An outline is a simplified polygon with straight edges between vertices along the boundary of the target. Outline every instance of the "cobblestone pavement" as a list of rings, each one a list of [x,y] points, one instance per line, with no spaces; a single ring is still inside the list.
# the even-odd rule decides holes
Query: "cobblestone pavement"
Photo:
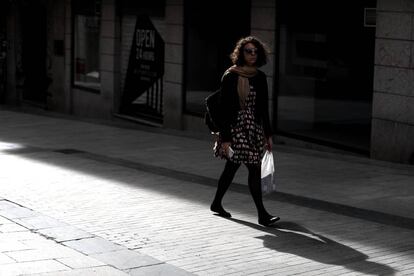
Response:
[[[87,241],[92,238],[120,247],[128,254],[134,253],[167,267],[163,275],[180,275],[186,272],[198,275],[414,275],[414,233],[412,229],[393,226],[331,212],[299,205],[266,197],[265,204],[269,211],[282,218],[277,228],[265,228],[258,225],[253,202],[246,189],[234,185],[225,197],[224,205],[234,216],[229,220],[210,214],[209,205],[215,191],[215,187],[179,174],[175,169],[179,166],[190,166],[190,162],[177,153],[169,171],[161,159],[158,163],[147,154],[148,163],[130,156],[140,156],[140,152],[133,149],[125,150],[122,155],[114,147],[102,148],[101,138],[111,135],[111,131],[89,133],[89,143],[81,142],[75,128],[72,137],[61,131],[67,121],[55,119],[41,118],[31,115],[22,115],[16,124],[10,124],[8,129],[1,128],[0,135],[0,242],[0,272],[6,271],[13,275],[13,261],[21,267],[30,267],[15,274],[66,275],[95,275],[84,273],[59,260],[71,257],[98,263],[86,265],[86,269],[110,269],[133,275],[150,275],[151,272],[140,274],[130,268],[151,269],[152,265],[124,267],[103,253],[113,252],[87,251],[88,243],[80,246],[73,241]],[[48,254],[42,258],[32,259],[41,249],[40,244],[44,242],[57,247],[65,246],[68,256]],[[68,240],[58,238],[62,228],[74,227],[62,233],[74,235],[79,232],[90,236],[73,237]],[[37,214],[28,216],[23,211],[13,212],[9,205],[14,204]],[[33,260],[50,270],[30,270]],[[112,129],[112,141],[116,144],[118,130]],[[6,248],[8,244],[22,243],[22,247]],[[48,126],[36,136],[36,126],[42,129],[42,125]],[[26,244],[25,240],[38,240],[38,243]],[[188,146],[197,147],[200,142],[194,141]],[[9,118],[15,116],[11,112],[2,115]],[[63,270],[62,266],[67,270],[58,274],[50,272]],[[407,175],[401,174],[400,179],[407,180]],[[31,128],[30,137],[24,127]],[[45,140],[45,133],[54,138]],[[97,275],[118,275],[103,272]],[[10,132],[14,133],[15,141],[12,141]],[[31,124],[30,119],[36,119],[35,124]],[[168,148],[165,144],[161,147],[164,151]],[[127,130],[131,135],[135,130]],[[170,154],[176,153],[172,147]],[[398,169],[389,168],[395,173]],[[70,122],[72,127],[78,123]],[[30,249],[34,253],[30,258]],[[206,166],[205,171],[212,170]]]

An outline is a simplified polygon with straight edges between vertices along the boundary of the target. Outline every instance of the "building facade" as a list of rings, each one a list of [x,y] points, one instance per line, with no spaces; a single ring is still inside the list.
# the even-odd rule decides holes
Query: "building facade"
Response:
[[[229,55],[236,41],[242,36],[256,35],[267,44],[270,50],[269,63],[261,69],[266,73],[269,87],[269,105],[273,127],[278,140],[290,143],[309,143],[368,155],[372,158],[402,163],[414,163],[414,0],[373,0],[333,2],[329,1],[277,0],[216,0],[200,3],[184,0],[163,0],[143,1],[121,0],[10,0],[1,2],[0,42],[2,43],[0,101],[6,104],[25,104],[69,114],[110,120],[115,117],[161,127],[192,131],[208,132],[203,122],[204,98],[218,87],[221,75],[230,64]]]

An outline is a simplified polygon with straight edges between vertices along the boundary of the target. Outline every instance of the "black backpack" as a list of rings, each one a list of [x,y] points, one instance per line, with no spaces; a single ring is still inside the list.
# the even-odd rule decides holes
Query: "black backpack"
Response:
[[[205,104],[206,108],[204,120],[205,123],[211,132],[215,133],[219,132],[220,128],[221,116],[220,95],[220,89],[219,89],[209,95],[205,98]]]

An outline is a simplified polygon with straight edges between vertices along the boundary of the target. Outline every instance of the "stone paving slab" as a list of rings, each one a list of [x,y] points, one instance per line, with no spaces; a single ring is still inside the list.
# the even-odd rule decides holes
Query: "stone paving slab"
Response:
[[[106,252],[117,251],[122,251],[123,247],[120,246],[99,237],[93,237],[89,238],[77,240],[62,242],[63,245],[68,246],[77,250],[87,255],[89,255]]]
[[[4,214],[6,216],[10,218],[16,219],[17,218],[21,219],[31,217],[35,216],[33,211],[26,208],[9,208],[1,209],[1,206],[0,209],[0,216]],[[4,202],[6,201],[2,200],[0,202],[2,201]]]
[[[41,234],[45,236],[50,237],[54,240],[58,242],[61,242],[73,240],[77,240],[89,238],[92,238],[93,236],[92,234],[88,233],[70,225],[62,225],[64,226],[46,228],[37,230],[37,233]]]
[[[7,233],[24,232],[28,230],[24,227],[20,225],[11,223],[6,223],[8,224],[4,224],[0,225],[0,232],[5,233]]]
[[[123,249],[125,250],[107,252],[103,253],[95,254],[91,254],[90,256],[105,263],[109,264],[121,270],[130,269],[147,266],[152,266],[164,263],[159,260],[139,253],[134,251]]]
[[[130,275],[126,273],[109,266],[103,266],[101,267],[95,267],[91,268],[77,269],[69,271],[58,271],[47,273],[35,273],[25,274],[23,275],[32,276],[123,276]]]
[[[129,274],[133,276],[167,276],[171,275],[182,276],[186,276],[195,275],[186,271],[173,266],[164,264],[160,264],[159,266],[158,264],[155,270],[153,267],[141,267],[132,269],[128,271]]]
[[[97,267],[105,266],[105,263],[102,262],[88,256],[77,256],[79,257],[74,257],[56,258],[56,260],[73,269],[83,269]]]
[[[41,260],[39,261],[34,261],[30,262],[18,263],[6,264],[1,266],[1,275],[7,276],[16,275],[22,275],[27,274],[38,273],[51,272],[56,273],[56,272],[68,270],[68,267],[62,264],[55,260]]]
[[[11,258],[5,254],[4,253],[0,253],[0,265],[15,263],[15,260]]]
[[[46,244],[42,244],[44,245],[32,246],[36,249],[23,250],[7,252],[5,254],[13,259],[18,262],[27,262],[45,260],[60,258],[66,258],[75,257],[79,256],[78,252],[73,251],[68,248],[60,246],[53,244],[48,245]],[[45,247],[47,251],[43,250]]]
[[[44,229],[54,227],[61,227],[67,225],[51,217],[37,214],[38,215],[28,217],[20,218],[15,219],[14,221],[28,229],[33,230]]]

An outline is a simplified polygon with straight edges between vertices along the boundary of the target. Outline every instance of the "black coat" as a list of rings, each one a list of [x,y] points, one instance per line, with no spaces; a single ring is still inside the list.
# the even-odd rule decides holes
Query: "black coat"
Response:
[[[238,111],[241,110],[237,88],[238,78],[238,73],[231,72],[224,75],[221,84],[221,95],[222,121],[220,125],[220,134],[223,142],[232,142],[231,133],[231,125],[236,122]],[[254,86],[256,91],[255,112],[255,119],[257,123],[263,126],[264,132],[266,138],[270,137],[272,134],[269,117],[268,104],[268,88],[266,76],[262,71],[258,70],[258,74],[255,76],[249,79],[249,83]]]

